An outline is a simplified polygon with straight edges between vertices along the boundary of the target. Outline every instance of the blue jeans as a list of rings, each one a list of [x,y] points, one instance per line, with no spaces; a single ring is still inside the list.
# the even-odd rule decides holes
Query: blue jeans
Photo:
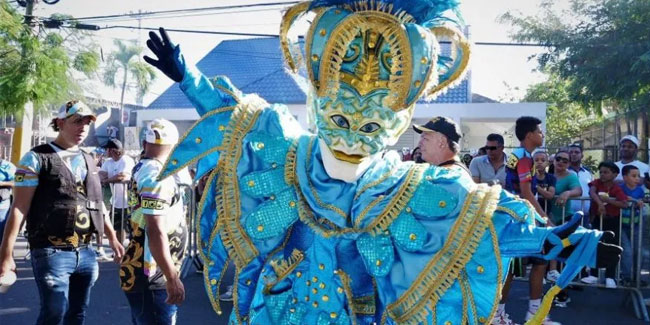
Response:
[[[176,318],[177,306],[166,304],[167,295],[166,290],[162,289],[156,290],[151,290],[147,288],[142,291],[130,292],[125,292],[128,301],[131,308],[132,322],[135,325],[174,325],[176,322]]]
[[[2,242],[4,230],[6,223],[10,207],[5,207],[7,208],[0,208],[0,243]]]
[[[31,249],[31,260],[35,279],[39,292],[41,309],[38,317],[37,324],[83,324],[87,307],[89,303],[91,289],[98,277],[98,266],[92,246],[69,251],[53,248]]]

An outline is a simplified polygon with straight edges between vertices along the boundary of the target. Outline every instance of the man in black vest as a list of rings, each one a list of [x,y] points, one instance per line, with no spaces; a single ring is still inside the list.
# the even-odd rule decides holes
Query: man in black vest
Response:
[[[96,166],[92,157],[77,146],[86,139],[90,125],[96,118],[82,102],[70,101],[62,107],[50,125],[59,134],[53,142],[35,147],[21,159],[15,178],[14,200],[0,250],[0,276],[16,271],[12,253],[20,225],[25,218],[32,259],[32,266],[40,297],[41,309],[36,324],[83,324],[90,297],[90,290],[99,275],[94,251],[90,245],[92,234],[97,233],[99,237],[105,232],[116,259],[120,259],[124,252],[105,213],[106,209],[103,204],[101,186]]]

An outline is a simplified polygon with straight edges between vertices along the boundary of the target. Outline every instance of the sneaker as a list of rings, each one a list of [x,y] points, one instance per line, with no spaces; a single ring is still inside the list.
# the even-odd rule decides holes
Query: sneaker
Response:
[[[571,302],[571,298],[569,296],[565,291],[561,291],[554,299],[554,306],[562,308],[566,308],[567,307],[569,302]]]
[[[551,317],[547,315],[545,319],[542,321],[541,325],[561,325],[561,323],[552,321],[550,318]],[[525,319],[526,321],[530,320],[534,315],[535,312],[528,310]]]
[[[219,296],[219,299],[222,301],[233,301],[233,286],[231,285],[232,286],[228,286],[226,292],[225,292]]]
[[[605,287],[608,288],[613,289],[617,288],[617,285],[615,280],[611,278],[606,278],[605,283]]]
[[[588,284],[596,284],[598,282],[598,278],[594,276],[590,275],[590,276],[585,277],[579,280],[582,282]]]
[[[493,325],[519,325],[510,319],[509,315],[505,312],[501,313],[497,311],[497,312],[492,320],[490,324]]]
[[[556,270],[552,270],[547,273],[546,278],[549,281],[555,283],[558,279],[560,277],[560,273]]]
[[[108,261],[113,260],[108,256],[107,256],[103,248],[95,251],[97,261]]]

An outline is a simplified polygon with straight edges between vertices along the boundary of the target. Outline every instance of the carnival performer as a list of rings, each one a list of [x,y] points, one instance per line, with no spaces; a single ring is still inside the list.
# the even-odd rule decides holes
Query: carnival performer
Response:
[[[144,58],[178,83],[201,117],[172,151],[159,177],[163,178],[188,165],[198,161],[197,177],[211,173],[199,206],[198,230],[207,293],[216,313],[222,313],[218,302],[220,280],[229,263],[235,263],[234,300],[230,321],[237,324],[320,324],[425,323],[430,324],[487,323],[494,315],[508,261],[514,256],[533,256],[566,261],[566,267],[532,322],[542,321],[554,296],[582,267],[616,263],[621,249],[600,242],[603,233],[577,227],[580,215],[560,228],[540,228],[533,226],[537,213],[528,204],[495,186],[476,185],[470,177],[454,170],[402,161],[396,152],[387,150],[409,126],[417,99],[434,97],[461,80],[468,66],[470,47],[458,25],[457,1],[339,0],[318,0],[298,3],[287,10],[281,23],[280,40],[287,65],[296,78],[307,77],[308,109],[312,114],[317,134],[305,132],[284,105],[267,103],[254,94],[243,94],[224,76],[209,79],[185,61],[178,46],[171,43],[163,28],[146,43],[157,58]],[[303,40],[294,30],[305,17],[311,24]],[[441,39],[451,42],[451,55],[444,55],[438,46]]]

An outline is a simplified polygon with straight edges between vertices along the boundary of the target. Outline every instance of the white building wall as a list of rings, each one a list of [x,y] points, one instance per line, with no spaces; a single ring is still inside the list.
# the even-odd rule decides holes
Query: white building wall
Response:
[[[477,149],[485,144],[485,139],[490,132],[504,135],[506,147],[517,147],[519,143],[514,134],[514,127],[516,119],[522,116],[533,116],[542,120],[542,129],[546,131],[546,103],[467,103],[463,104],[417,104],[412,123],[417,124],[423,124],[433,117],[438,116],[445,116],[452,119],[461,126],[463,137],[460,150],[468,151]],[[137,127],[143,127],[144,123],[160,117],[175,122],[179,128],[179,133],[184,134],[187,128],[200,117],[194,109],[146,109],[137,111]],[[419,135],[409,128],[402,136],[396,145],[391,148],[399,150],[406,147],[411,150],[416,147],[419,140]],[[294,116],[305,129],[309,129],[308,115],[304,105],[288,105],[289,109]]]

